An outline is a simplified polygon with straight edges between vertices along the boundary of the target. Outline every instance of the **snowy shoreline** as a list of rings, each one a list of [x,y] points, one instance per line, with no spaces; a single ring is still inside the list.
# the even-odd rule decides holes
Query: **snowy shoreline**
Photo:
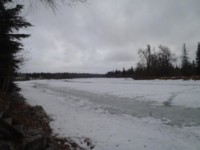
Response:
[[[151,81],[137,81],[126,79],[72,79],[70,80],[45,80],[18,82],[19,85],[22,89],[22,95],[26,98],[28,103],[32,105],[39,105],[43,106],[45,110],[54,120],[51,124],[54,134],[57,134],[61,137],[73,137],[80,145],[81,137],[87,137],[92,139],[95,146],[95,150],[108,150],[112,149],[121,150],[128,150],[159,149],[166,150],[170,149],[177,150],[187,150],[189,149],[196,150],[200,149],[200,129],[198,116],[200,104],[199,102],[200,82],[175,80],[166,82],[157,80]],[[176,112],[181,112],[183,108],[185,110],[189,109],[193,111],[193,120],[188,119],[178,124],[170,120],[174,116],[176,121]],[[166,115],[161,110],[160,115],[148,113],[144,115],[138,116],[140,114],[149,111],[148,107],[150,107],[151,112],[155,109],[155,113],[161,105],[165,110],[165,107],[169,107],[173,113],[165,111]],[[163,102],[172,98],[171,106],[164,106]],[[128,114],[129,106],[136,110]],[[137,108],[133,106],[137,104]],[[186,114],[185,118],[189,118]],[[169,122],[173,123],[168,125]],[[190,101],[188,102],[188,97]]]

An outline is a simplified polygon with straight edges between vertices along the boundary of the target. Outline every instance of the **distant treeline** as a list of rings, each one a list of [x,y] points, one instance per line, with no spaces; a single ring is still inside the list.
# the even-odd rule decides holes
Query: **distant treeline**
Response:
[[[130,67],[132,68],[127,69],[127,71],[124,67],[123,70],[116,70],[105,73],[107,77],[130,77],[136,79],[146,79],[167,78],[194,78],[198,79],[200,76],[200,43],[198,43],[195,60],[191,61],[188,55],[188,52],[184,43],[182,51],[181,61],[180,65],[177,65],[177,57],[171,51],[167,46],[164,46],[160,45],[158,50],[152,49],[150,45],[149,46],[148,44],[146,49],[139,49],[138,53],[140,60],[137,64],[136,68]]]
[[[78,78],[91,78],[98,77],[96,78],[101,77],[105,77],[105,75],[99,74],[82,73],[18,73],[16,80],[25,80],[40,79],[63,79]]]

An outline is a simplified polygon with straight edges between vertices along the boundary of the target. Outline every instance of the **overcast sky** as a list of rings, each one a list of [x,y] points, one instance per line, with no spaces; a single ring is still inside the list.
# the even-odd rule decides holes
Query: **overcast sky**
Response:
[[[197,48],[197,44],[200,40],[200,0],[90,0],[86,3],[82,4],[76,4],[71,7],[60,5],[59,10],[55,13],[49,9],[38,5],[31,8],[27,5],[23,14],[34,26],[26,30],[32,36],[24,41],[25,47],[25,55],[28,60],[22,68],[22,72],[78,72],[101,73],[116,69],[128,68],[132,66],[135,67],[139,59],[137,53],[139,48],[145,48],[148,43],[156,49],[161,44],[167,46],[180,58],[183,43],[185,43],[190,55],[191,61],[195,56],[195,52]]]

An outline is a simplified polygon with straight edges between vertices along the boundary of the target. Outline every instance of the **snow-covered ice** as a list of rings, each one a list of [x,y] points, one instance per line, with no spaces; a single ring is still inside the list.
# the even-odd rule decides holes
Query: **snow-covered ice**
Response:
[[[46,111],[53,119],[51,125],[54,133],[61,137],[70,137],[81,144],[81,139],[87,137],[91,139],[95,146],[94,150],[182,150],[200,150],[200,81],[164,80],[145,80],[137,81],[130,79],[119,79],[94,78],[90,79],[78,79],[56,80],[37,80],[31,81],[17,82],[22,89],[21,93],[23,94],[29,104],[34,105],[42,105]]]

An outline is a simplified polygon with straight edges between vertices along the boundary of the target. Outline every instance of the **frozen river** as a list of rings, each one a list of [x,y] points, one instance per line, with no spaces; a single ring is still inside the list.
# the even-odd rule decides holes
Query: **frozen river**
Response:
[[[22,93],[27,100],[31,105],[42,105],[46,111],[54,120],[51,125],[55,133],[62,137],[71,137],[81,145],[81,138],[88,137],[92,139],[96,150],[141,150],[145,149],[168,150],[200,150],[200,81],[165,80],[145,80],[137,81],[130,79],[113,79],[96,78],[92,79],[79,79],[57,80],[45,80],[17,82],[22,89]],[[87,149],[89,149],[86,145],[82,145]]]

